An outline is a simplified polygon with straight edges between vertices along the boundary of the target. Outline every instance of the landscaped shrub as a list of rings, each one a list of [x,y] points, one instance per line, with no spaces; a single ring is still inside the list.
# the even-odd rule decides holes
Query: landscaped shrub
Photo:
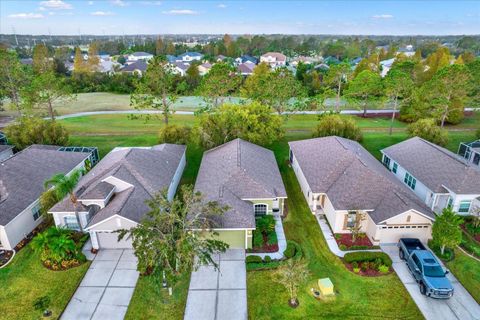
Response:
[[[273,245],[278,243],[278,241],[276,233],[274,231],[269,233],[268,233],[267,237],[267,241],[268,245]]]
[[[253,235],[253,247],[262,247],[263,245],[263,235],[261,231],[258,228],[254,230]]]
[[[268,263],[271,262],[272,258],[270,256],[266,255],[263,260],[264,263]]]
[[[438,126],[434,119],[421,119],[416,122],[409,125],[407,130],[409,137],[413,137],[417,136],[433,143],[441,146],[445,146],[448,142],[448,131]]]
[[[455,256],[454,253],[454,251],[450,248],[445,248],[444,254],[442,256],[441,252],[440,247],[434,244],[435,243],[431,240],[429,240],[428,243],[428,247],[442,260],[447,262],[453,260]]]
[[[300,245],[294,241],[288,240],[287,243],[287,247],[285,251],[283,252],[285,259],[294,258],[299,259],[302,255],[302,251]]]
[[[256,222],[256,229],[262,232],[263,233],[267,234],[275,230],[275,221],[273,216],[271,215],[266,215],[262,217],[257,219]]]
[[[381,265],[378,267],[378,271],[381,273],[388,273],[389,271],[389,267],[385,265]]]
[[[347,246],[343,244],[340,244],[339,246],[340,250],[344,251],[347,250]]]
[[[247,265],[249,263],[262,263],[263,261],[261,257],[259,257],[261,256],[251,255],[246,257],[246,261]]]
[[[353,140],[360,141],[362,140],[362,134],[360,129],[352,117],[335,114],[326,114],[321,116],[320,120],[316,127],[313,131],[313,137],[324,137],[333,135],[342,137]]]
[[[391,267],[392,263],[392,261],[390,257],[385,253],[381,252],[350,252],[346,254],[345,254],[344,258],[345,262],[350,264],[354,262],[362,263],[362,265],[365,264],[361,262],[371,262],[375,263],[376,258],[377,259],[381,260],[382,263],[388,267]]]

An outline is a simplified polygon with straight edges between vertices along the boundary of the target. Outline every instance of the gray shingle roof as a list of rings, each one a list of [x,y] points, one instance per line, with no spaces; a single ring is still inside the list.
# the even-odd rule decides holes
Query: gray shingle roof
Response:
[[[44,190],[44,182],[49,179],[54,175],[60,173],[67,173],[71,171],[89,156],[89,153],[57,151],[60,147],[56,146],[33,145],[0,163],[0,225],[6,225],[27,207],[40,197]]]
[[[480,172],[470,165],[462,158],[446,149],[436,145],[418,137],[414,137],[382,150],[382,152],[400,165],[431,190],[435,192],[445,192],[444,186],[457,194],[480,194]]]
[[[231,208],[218,222],[218,228],[255,228],[255,221],[252,203],[241,199],[268,199],[287,196],[283,183],[273,152],[262,147],[240,139],[236,139],[232,141],[210,150],[204,153],[195,186],[195,190],[199,191],[205,196],[206,200],[216,201]]]
[[[434,214],[425,204],[416,197],[414,193],[394,177],[388,170],[357,142],[342,138],[335,136],[288,142],[313,193],[326,193],[336,210],[374,210],[368,213],[376,224],[409,210],[414,209],[432,218]]]
[[[89,224],[90,226],[117,214],[139,223],[149,209],[145,202],[157,192],[169,187],[186,149],[183,145],[162,144],[149,148],[121,148],[114,150],[108,154],[86,175],[82,178],[76,190],[79,199],[90,199],[90,195],[104,194],[111,188],[109,183],[101,181],[109,177],[114,177],[132,185],[123,191],[115,193],[105,207],[98,211]],[[73,207],[67,197],[53,207],[49,212],[73,212]]]
[[[132,63],[128,65],[127,65],[120,70],[123,72],[133,72],[136,70],[140,70],[138,71],[144,72],[147,70],[148,64],[146,61],[142,60],[138,60],[138,61]]]

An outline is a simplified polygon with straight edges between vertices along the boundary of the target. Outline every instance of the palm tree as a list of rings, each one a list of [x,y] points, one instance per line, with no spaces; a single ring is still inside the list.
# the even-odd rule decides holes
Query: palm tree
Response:
[[[54,187],[55,193],[58,199],[62,199],[68,195],[71,202],[74,208],[75,215],[81,232],[83,232],[83,228],[80,222],[79,213],[78,215],[77,206],[78,200],[74,192],[74,190],[79,180],[83,173],[83,170],[77,169],[68,176],[64,174],[60,173],[55,175],[44,183],[44,188]]]

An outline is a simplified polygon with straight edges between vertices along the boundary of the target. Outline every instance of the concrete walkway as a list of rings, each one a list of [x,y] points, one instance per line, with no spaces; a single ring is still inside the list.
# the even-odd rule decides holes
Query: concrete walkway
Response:
[[[249,256],[253,256],[251,255],[263,257],[262,258],[262,259],[266,257],[264,256],[269,256],[273,259],[277,259],[278,260],[283,259],[284,255],[283,254],[286,249],[287,245],[286,239],[283,227],[282,219],[281,219],[280,215],[274,215],[275,223],[275,231],[277,235],[278,243],[279,250],[277,252],[267,253],[250,253],[246,255]]]
[[[428,320],[450,320],[459,319],[463,320],[480,319],[480,306],[467,291],[451,273],[447,275],[454,288],[454,296],[447,300],[433,299],[421,294],[418,285],[409,271],[405,261],[403,261],[399,258],[397,245],[390,245],[388,246],[381,246],[383,251],[389,255],[393,262],[393,268],[424,316]]]
[[[184,320],[247,320],[248,316],[247,307],[245,253],[243,249],[229,249],[225,253],[217,255],[220,270],[215,270],[212,265],[201,266],[198,270],[192,272],[188,294],[185,313]]]
[[[85,276],[61,317],[62,320],[88,320],[92,319],[107,320],[123,320],[134,291],[139,274],[136,269],[137,261],[132,249],[121,249],[117,250],[103,249],[98,252]]]
[[[365,251],[372,252],[378,252],[383,251],[379,249],[363,250],[356,250],[344,251],[340,250],[340,249],[337,243],[331,230],[324,217],[320,215],[315,215],[323,235],[331,252],[337,256],[342,258],[344,257],[346,253],[353,252]]]

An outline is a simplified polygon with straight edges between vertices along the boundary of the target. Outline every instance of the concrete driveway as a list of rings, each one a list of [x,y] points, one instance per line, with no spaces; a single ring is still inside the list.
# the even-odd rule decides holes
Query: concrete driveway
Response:
[[[81,320],[85,319],[118,320],[124,319],[125,315],[136,285],[139,275],[138,271],[136,270],[137,260],[133,253],[133,250],[127,249],[112,250],[103,249],[98,252],[84,278],[61,317],[62,320]]]
[[[221,320],[225,319],[234,320],[247,320],[248,316],[247,309],[245,251],[242,249],[231,249],[217,257],[221,269],[216,271],[212,265],[202,266],[196,271],[192,272],[185,313],[184,320]]]
[[[420,293],[418,285],[409,271],[405,261],[403,261],[399,258],[398,249],[394,244],[390,246],[382,246],[382,250],[388,254],[392,258],[393,264],[393,268],[424,316],[428,320],[439,320],[443,319],[448,320],[459,319],[463,320],[474,319],[480,319],[480,306],[452,274],[447,275],[454,288],[454,293],[453,297],[447,300],[439,300],[430,298],[425,296]]]

